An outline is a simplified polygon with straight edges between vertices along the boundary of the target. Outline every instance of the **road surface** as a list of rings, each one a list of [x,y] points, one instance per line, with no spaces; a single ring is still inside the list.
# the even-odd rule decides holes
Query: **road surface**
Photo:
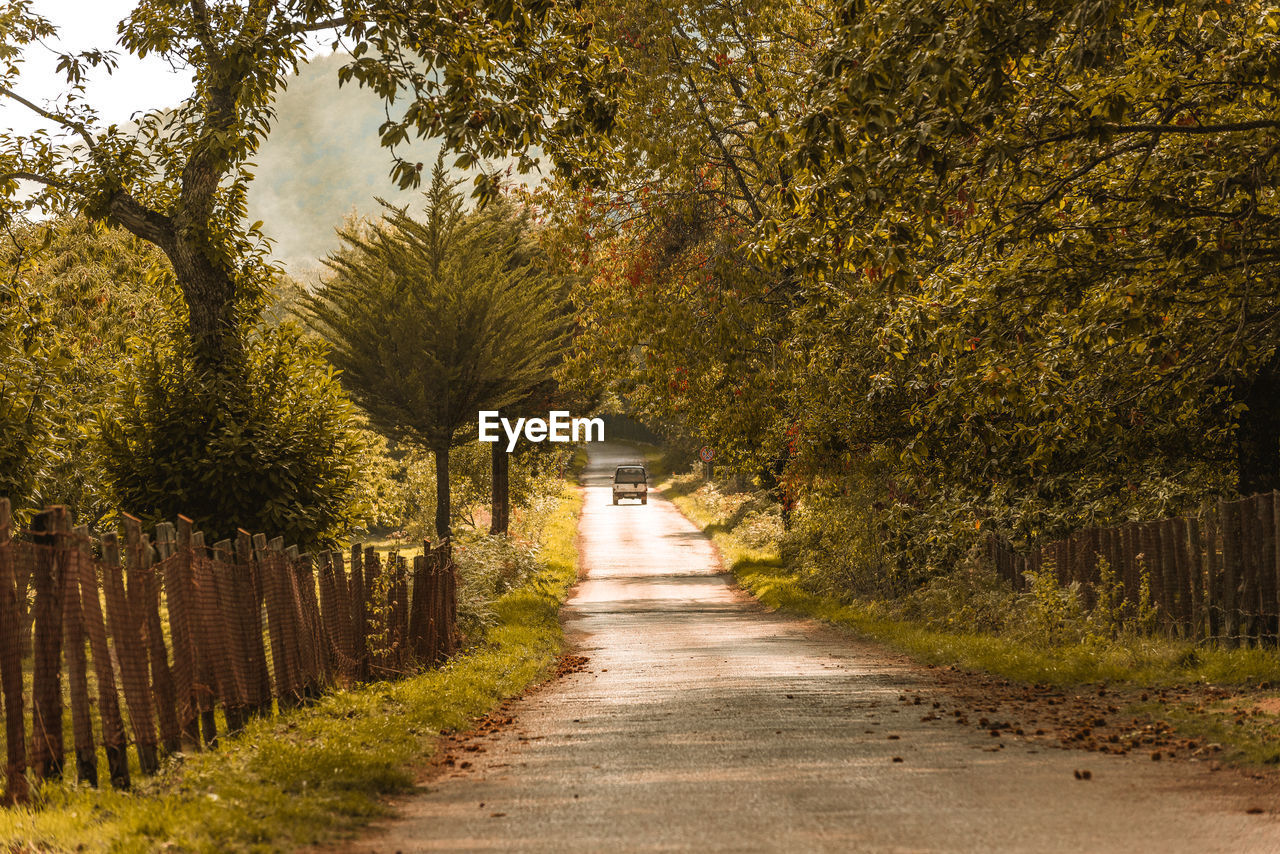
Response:
[[[1280,822],[1267,801],[1265,814],[1247,814],[1268,789],[1236,772],[1211,773],[1205,763],[1080,753],[1005,734],[996,750],[989,732],[932,714],[899,698],[937,691],[923,672],[898,656],[829,628],[766,611],[732,586],[708,540],[665,499],[652,495],[647,506],[610,503],[609,477],[615,465],[636,459],[624,445],[592,445],[580,531],[581,560],[589,573],[565,608],[565,626],[587,666],[513,704],[514,724],[476,742],[470,767],[431,779],[422,792],[399,803],[400,817],[377,828],[357,848],[369,852],[448,850],[565,852],[572,851],[1158,852],[1279,852]],[[1074,771],[1088,767],[1092,779],[1078,780]]]

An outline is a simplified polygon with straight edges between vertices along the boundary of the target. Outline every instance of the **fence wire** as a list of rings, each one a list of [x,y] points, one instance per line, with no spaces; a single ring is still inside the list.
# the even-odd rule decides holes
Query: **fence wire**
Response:
[[[451,598],[454,571],[446,548],[429,549],[411,565],[395,555],[385,562],[372,548],[352,547],[349,573],[339,551],[310,556],[248,532],[209,548],[187,519],[157,527],[152,538],[126,517],[123,536],[109,531],[94,539],[86,529],[71,530],[69,512],[57,507],[38,515],[30,531],[12,531],[7,500],[0,499],[0,697],[4,711],[5,803],[29,800],[31,780],[62,777],[70,746],[77,780],[96,786],[100,764],[114,788],[130,787],[129,746],[143,774],[155,773],[164,755],[216,747],[218,736],[238,730],[249,716],[272,714],[309,701],[327,691],[364,680],[396,678],[436,664],[455,647],[456,606]],[[64,708],[69,708],[70,742],[64,732]]]

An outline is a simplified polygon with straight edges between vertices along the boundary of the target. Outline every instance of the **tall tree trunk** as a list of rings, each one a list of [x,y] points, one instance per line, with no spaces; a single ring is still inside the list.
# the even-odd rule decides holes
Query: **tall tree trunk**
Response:
[[[240,289],[232,274],[209,260],[206,255],[212,252],[211,246],[194,246],[183,240],[178,240],[176,249],[169,256],[188,311],[188,333],[196,365],[226,377],[237,377],[244,362],[244,338],[237,314],[237,296]]]
[[[500,442],[492,442],[492,483],[491,487],[492,503],[490,535],[504,535],[508,533],[509,523],[509,455]]]
[[[450,519],[451,515],[450,501],[449,456],[450,450],[449,445],[434,449],[436,468],[436,530],[438,538],[443,541],[451,537]]]
[[[1236,438],[1238,470],[1238,487],[1242,496],[1280,488],[1280,353],[1250,381],[1237,392],[1237,399],[1247,407],[1241,414]]]

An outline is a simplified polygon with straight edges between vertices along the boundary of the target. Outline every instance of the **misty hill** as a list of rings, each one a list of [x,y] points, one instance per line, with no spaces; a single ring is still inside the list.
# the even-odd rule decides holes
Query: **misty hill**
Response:
[[[351,83],[339,89],[337,73],[346,58],[337,54],[313,59],[277,98],[277,121],[254,161],[259,165],[249,195],[250,220],[263,220],[265,233],[274,240],[275,256],[297,278],[310,279],[320,267],[319,259],[339,246],[335,231],[349,214],[376,215],[381,211],[375,196],[399,205],[418,206],[418,191],[400,192],[389,177],[391,154],[379,145],[377,130],[386,117],[383,102],[374,94]],[[414,144],[412,150],[415,158],[429,165],[437,156],[438,144],[433,140]]]

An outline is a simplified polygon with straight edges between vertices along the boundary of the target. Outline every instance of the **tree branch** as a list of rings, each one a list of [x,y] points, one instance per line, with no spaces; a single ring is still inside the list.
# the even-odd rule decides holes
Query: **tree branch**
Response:
[[[295,23],[285,28],[285,32],[291,34],[317,32],[344,27],[351,22],[350,18],[344,15],[339,17],[311,23]]]
[[[46,185],[63,191],[86,195],[85,191],[73,185],[45,175],[20,170],[6,173],[0,175],[0,181],[17,180],[26,180]]]
[[[1153,124],[1109,125],[1103,127],[1116,132],[1134,133],[1208,134],[1244,132],[1263,129],[1280,129],[1280,120],[1264,120],[1252,121],[1214,125],[1185,125]]]
[[[95,140],[82,123],[77,122],[42,108],[33,102],[19,95],[7,87],[0,86],[0,94],[20,103],[39,115],[77,133],[85,142],[90,152],[96,152],[97,148]]]
[[[110,196],[107,207],[108,218],[138,237],[152,243],[167,253],[171,251],[174,245],[175,232],[172,220],[167,216],[152,210],[143,205],[128,193],[121,191]]]
[[[197,32],[197,37],[202,47],[211,58],[216,58],[221,55],[217,47],[217,43],[211,28],[208,11],[205,0],[190,0],[190,8]]]

